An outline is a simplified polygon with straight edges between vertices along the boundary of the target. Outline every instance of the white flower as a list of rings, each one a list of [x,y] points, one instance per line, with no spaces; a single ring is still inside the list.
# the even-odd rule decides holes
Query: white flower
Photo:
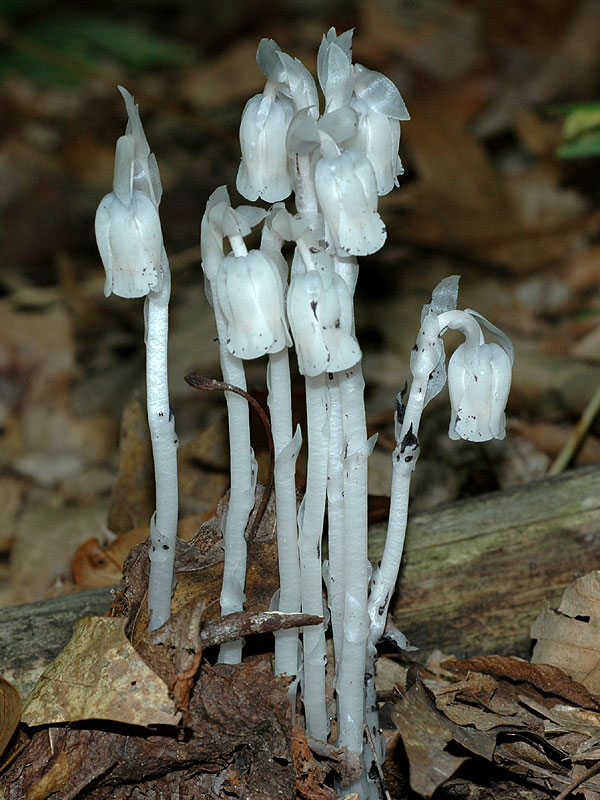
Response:
[[[126,134],[117,141],[113,182],[113,191],[104,197],[100,203],[96,214],[95,225],[97,244],[106,273],[104,292],[107,297],[113,292],[120,296],[130,298],[145,296],[151,291],[160,289],[163,278],[163,266],[167,263],[163,256],[163,241],[158,209],[162,190],[155,158],[148,145],[139,116],[138,107],[134,105],[133,98],[123,87],[119,88],[125,100],[128,116]]]
[[[396,86],[386,76],[357,64],[354,68],[354,90],[351,105],[359,117],[357,131],[348,146],[366,155],[375,170],[378,194],[385,195],[398,185],[397,177],[403,170],[398,154],[400,135],[400,120],[408,120],[409,116],[403,100]]]
[[[513,353],[510,339],[475,312],[468,310],[464,312],[448,312],[457,316],[462,315],[471,319],[465,323],[461,321],[451,322],[448,327],[462,329],[466,336],[465,342],[458,347],[451,358],[448,367],[448,382],[451,405],[451,417],[448,436],[452,439],[462,438],[471,441],[486,441],[494,438],[501,439],[505,438],[505,408],[510,387]],[[483,335],[475,317],[494,333],[503,344],[485,343]]]
[[[127,298],[143,297],[151,291],[159,289],[162,281],[161,259],[163,247],[160,221],[157,209],[149,197],[140,191],[132,193],[129,205],[124,205],[113,192],[103,197],[96,214],[95,225],[97,244],[106,273],[104,292],[107,297],[113,292],[119,296]]]
[[[375,252],[383,246],[386,238],[386,232],[384,224],[377,212],[377,185],[373,168],[364,154],[349,150],[334,157],[323,157],[317,162],[315,170],[315,187],[320,207],[324,216],[333,245],[339,255],[367,255]]]
[[[268,353],[275,353],[292,344],[286,325],[282,283],[278,268],[265,254],[258,250],[252,250],[247,255],[235,256],[232,252],[223,260],[218,270],[216,291],[228,328],[226,344],[229,351],[238,358],[252,359]]]
[[[291,182],[288,170],[288,162],[286,148],[286,135],[293,113],[293,106],[288,99],[273,92],[269,94],[259,94],[249,100],[243,112],[240,128],[240,139],[242,158],[237,177],[236,185],[239,192],[248,199],[254,201],[261,198],[267,202],[276,202],[285,199],[291,192]]]
[[[302,374],[313,377],[325,371],[334,372],[352,368],[360,359],[361,355],[359,344],[351,332],[352,322],[352,301],[348,290],[342,278],[334,274],[326,289],[321,273],[315,270],[311,270],[305,273],[294,275],[289,288],[287,302],[288,316],[297,354],[299,369]]]

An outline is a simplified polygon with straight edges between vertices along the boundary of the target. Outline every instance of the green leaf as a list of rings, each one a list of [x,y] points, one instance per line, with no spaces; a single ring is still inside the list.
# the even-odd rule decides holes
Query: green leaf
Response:
[[[592,157],[600,155],[600,126],[599,128],[581,135],[576,138],[566,141],[560,145],[557,151],[557,155],[561,158],[579,158]]]
[[[98,60],[108,56],[130,67],[145,69],[158,66],[175,66],[191,62],[195,57],[194,49],[186,45],[165,39],[138,26],[117,21],[82,15],[66,15],[42,21],[22,33],[13,49],[0,57],[0,72],[9,69],[24,72],[42,80],[74,83],[87,78],[96,71]]]

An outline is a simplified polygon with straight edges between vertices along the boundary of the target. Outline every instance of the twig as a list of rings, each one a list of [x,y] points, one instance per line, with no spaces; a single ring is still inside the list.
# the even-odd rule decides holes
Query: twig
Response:
[[[600,761],[598,761],[577,779],[571,783],[569,787],[564,790],[561,794],[556,797],[555,800],[565,800],[570,793],[580,786],[591,777],[595,774],[600,771]]]
[[[573,432],[567,441],[562,450],[549,469],[548,475],[552,476],[557,475],[563,472],[582,444],[594,420],[600,411],[600,385],[599,385],[584,410],[580,419]]]
[[[201,646],[206,647],[236,640],[246,635],[262,633],[270,633],[275,631],[297,627],[316,625],[323,622],[323,617],[319,616],[299,613],[287,613],[276,611],[265,611],[256,613],[248,612],[236,612],[203,623],[200,632]]]
[[[254,536],[261,522],[273,487],[275,454],[273,437],[269,418],[259,402],[250,394],[244,390],[231,384],[204,377],[193,372],[185,376],[185,381],[191,386],[200,390],[213,391],[217,390],[233,392],[245,398],[259,416],[265,428],[267,436],[270,458],[269,470],[263,495],[250,532],[250,539]]]

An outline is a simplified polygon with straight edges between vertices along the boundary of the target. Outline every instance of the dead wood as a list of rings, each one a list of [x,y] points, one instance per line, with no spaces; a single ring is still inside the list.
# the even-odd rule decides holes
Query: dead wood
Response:
[[[420,662],[436,647],[460,657],[495,653],[528,656],[530,646],[529,627],[545,604],[557,605],[563,591],[576,575],[600,568],[600,467],[595,466],[426,512],[415,514],[409,523],[404,560],[392,611],[397,625],[420,650],[415,655]],[[74,622],[82,616],[102,614],[111,602],[110,589],[99,589],[2,610],[0,621],[0,671],[26,695],[41,672],[69,640]],[[375,564],[381,556],[385,527],[377,524],[370,531],[370,557]]]

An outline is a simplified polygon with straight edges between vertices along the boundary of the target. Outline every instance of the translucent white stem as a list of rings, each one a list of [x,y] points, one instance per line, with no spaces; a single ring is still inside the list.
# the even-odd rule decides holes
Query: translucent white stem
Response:
[[[256,475],[250,441],[249,410],[247,400],[232,392],[225,392],[228,414],[230,461],[230,499],[223,533],[224,539],[224,570],[220,601],[222,615],[242,610],[245,599],[244,589],[245,585],[247,552],[245,532],[249,516],[254,504],[254,494]],[[217,293],[213,291],[213,305],[217,327],[222,372],[224,381],[245,390],[246,386],[245,372],[242,360],[232,355],[226,347],[227,331],[226,322],[218,302]],[[242,655],[242,639],[221,645],[219,659],[221,663],[240,663]]]
[[[173,572],[177,529],[178,507],[177,456],[178,439],[175,432],[174,419],[170,410],[167,369],[168,325],[168,305],[170,294],[170,275],[166,254],[162,253],[164,278],[160,291],[148,293],[144,310],[145,322],[147,410],[154,462],[156,495],[156,510],[151,521],[150,574],[149,578],[148,603],[150,617],[149,630],[156,630],[169,619],[174,576]]]
[[[345,529],[343,467],[342,462],[344,447],[344,436],[339,378],[338,373],[328,373],[327,378],[329,397],[329,427],[330,431],[327,486],[328,534],[328,602],[332,624],[336,669],[338,673],[343,650],[343,641],[344,635],[343,624],[345,591],[344,572],[344,545]]]
[[[329,431],[327,410],[325,376],[305,377],[306,394],[308,455],[306,490],[299,512],[299,542],[302,588],[302,609],[304,613],[323,615],[321,550],[326,494]],[[303,699],[305,711],[307,733],[315,738],[325,741],[329,732],[325,690],[326,645],[323,624],[303,628],[304,669],[303,676]]]
[[[314,185],[314,181],[311,168],[311,154],[303,155],[296,153],[294,157],[294,180],[295,202],[298,212],[308,216],[315,215],[318,213],[318,204]]]
[[[292,428],[291,388],[288,349],[269,355],[267,380],[268,390],[268,400],[275,451],[274,479],[277,523],[277,533],[280,586],[278,611],[296,613],[301,610],[301,594],[300,565],[298,545],[295,476],[295,463],[301,443],[300,429],[292,441]],[[275,634],[275,674],[296,675],[298,670],[298,656],[299,638],[297,629],[289,629]]]
[[[369,630],[369,619],[367,613],[367,597],[369,574],[369,565],[367,555],[367,495],[367,463],[372,445],[367,441],[364,399],[364,382],[360,363],[352,369],[339,374],[346,449],[343,465],[344,491],[345,539],[344,566],[345,582],[344,623],[344,638],[342,658],[337,686],[339,714],[338,725],[338,743],[354,752],[362,752],[364,720],[364,685],[367,637]]]
[[[384,631],[390,599],[395,587],[403,551],[407,520],[411,477],[418,457],[418,433],[427,387],[428,377],[413,380],[397,444],[392,457],[393,467],[389,519],[383,556],[380,564],[373,576],[368,606],[370,621],[369,638],[372,644],[376,645]]]

